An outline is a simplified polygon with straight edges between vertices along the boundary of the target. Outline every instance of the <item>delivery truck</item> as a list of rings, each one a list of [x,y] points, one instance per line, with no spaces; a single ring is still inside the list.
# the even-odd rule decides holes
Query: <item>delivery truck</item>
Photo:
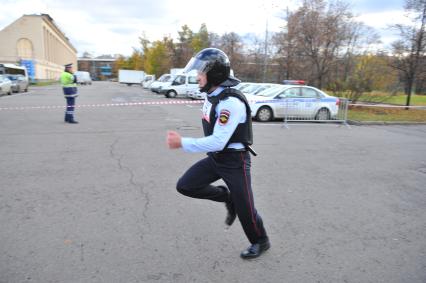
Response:
[[[119,80],[118,78],[119,83],[126,84],[129,86],[136,84],[141,85],[145,78],[145,73],[144,71],[136,70],[121,70],[120,68],[119,73]]]

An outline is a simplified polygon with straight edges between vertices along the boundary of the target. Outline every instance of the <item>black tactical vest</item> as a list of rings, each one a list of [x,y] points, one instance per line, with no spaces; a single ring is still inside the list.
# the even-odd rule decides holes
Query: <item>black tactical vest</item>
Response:
[[[233,88],[225,88],[219,95],[211,97],[207,96],[208,101],[212,104],[210,115],[210,123],[203,119],[202,120],[203,128],[205,136],[209,136],[213,134],[215,123],[217,119],[216,107],[221,100],[229,99],[227,97],[236,97],[244,103],[246,107],[246,115],[247,117],[245,122],[239,124],[230,139],[225,146],[225,148],[231,143],[241,143],[246,146],[247,145],[252,145],[253,141],[252,125],[251,112],[249,104],[246,98],[240,91]]]

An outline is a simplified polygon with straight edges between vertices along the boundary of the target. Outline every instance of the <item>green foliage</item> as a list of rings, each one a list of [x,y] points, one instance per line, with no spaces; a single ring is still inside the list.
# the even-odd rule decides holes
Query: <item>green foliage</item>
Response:
[[[353,66],[347,77],[343,78],[336,78],[329,86],[335,95],[345,97],[349,99],[355,104],[362,97],[363,101],[371,101],[374,99],[368,95],[373,90],[383,90],[394,81],[397,79],[397,73],[388,67],[387,59],[384,57],[367,54],[359,56],[353,58]]]
[[[199,32],[193,35],[191,42],[191,47],[194,52],[197,52],[201,50],[210,46],[209,38],[209,34],[206,25],[203,23],[200,28]]]
[[[172,66],[171,62],[170,53],[168,49],[168,45],[169,39],[166,38],[162,41],[155,41],[151,47],[146,50],[145,57],[144,68],[146,72],[150,74],[154,74],[158,77],[165,73],[169,72],[169,70]]]
[[[209,35],[206,25],[202,24],[198,33],[194,33],[187,25],[182,26],[181,31],[178,31],[179,39],[176,43],[170,37],[164,37],[163,40],[158,40],[151,43],[143,32],[139,39],[141,50],[135,49],[130,57],[126,58],[121,56],[117,59],[112,72],[116,75],[119,69],[138,70],[143,70],[147,73],[154,74],[158,77],[165,73],[168,73],[171,68],[176,67],[183,67],[194,53],[210,46]]]

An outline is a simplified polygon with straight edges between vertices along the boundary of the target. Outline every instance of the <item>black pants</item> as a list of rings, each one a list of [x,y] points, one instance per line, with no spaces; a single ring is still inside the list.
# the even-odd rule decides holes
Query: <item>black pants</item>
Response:
[[[226,152],[222,153],[209,153],[207,157],[199,161],[192,166],[187,171],[178,181],[177,186],[177,190],[184,195],[195,198],[203,199],[207,199],[219,202],[225,202],[229,200],[229,195],[228,191],[221,187],[210,185],[221,178],[225,182],[230,192],[230,196],[234,204],[239,220],[248,239],[253,244],[266,239],[267,237],[262,220],[260,216],[255,209],[251,185],[251,178],[250,171],[251,163],[250,154],[247,152]]]
[[[65,122],[73,121],[74,119],[75,100],[75,97],[66,97],[67,107],[66,106],[65,117]]]

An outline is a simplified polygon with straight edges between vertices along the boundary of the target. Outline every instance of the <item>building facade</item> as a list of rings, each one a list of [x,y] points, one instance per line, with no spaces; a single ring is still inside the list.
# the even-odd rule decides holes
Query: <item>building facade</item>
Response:
[[[29,77],[34,80],[57,80],[64,68],[65,64],[72,63],[77,67],[77,51],[66,36],[59,28],[51,17],[45,13],[40,15],[24,15],[0,31],[0,63],[12,63],[25,66],[27,69]]]
[[[108,80],[114,77],[113,73],[114,65],[117,59],[89,58],[78,58],[78,71],[85,71],[89,72],[93,80]]]

